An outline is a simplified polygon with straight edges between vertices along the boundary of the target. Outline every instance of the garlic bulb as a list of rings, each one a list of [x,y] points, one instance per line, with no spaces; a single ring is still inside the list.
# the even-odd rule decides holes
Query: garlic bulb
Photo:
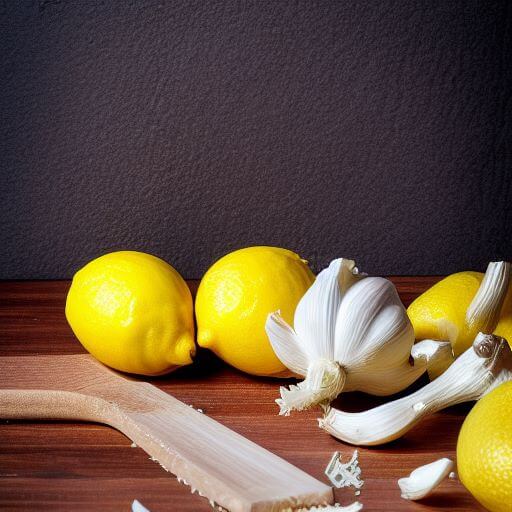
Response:
[[[343,391],[359,390],[376,395],[389,395],[406,388],[424,372],[430,359],[438,361],[437,350],[418,350],[413,365],[410,361],[411,349],[414,343],[414,331],[392,282],[379,277],[369,277],[359,273],[354,261],[345,259],[336,259],[318,275],[316,280],[303,297],[296,308],[293,329],[282,319],[278,312],[269,314],[266,324],[266,331],[276,355],[291,371],[306,379],[297,385],[280,388],[281,398],[275,401],[280,405],[280,414],[288,415],[292,410],[302,410],[317,404],[328,403]],[[446,352],[446,344],[439,344],[439,350]]]
[[[409,477],[401,478],[397,481],[401,491],[401,497],[408,500],[419,500],[429,495],[450,473],[454,466],[453,461],[447,458],[443,458],[419,467],[412,471]]]
[[[319,420],[319,426],[337,438],[355,445],[378,445],[397,439],[409,430],[425,416],[452,405],[466,401],[477,400],[500,384],[512,379],[512,354],[508,341],[498,336],[479,333],[475,339],[473,345],[457,359],[441,376],[410,395],[360,413],[348,413],[332,408],[328,409],[324,418]]]

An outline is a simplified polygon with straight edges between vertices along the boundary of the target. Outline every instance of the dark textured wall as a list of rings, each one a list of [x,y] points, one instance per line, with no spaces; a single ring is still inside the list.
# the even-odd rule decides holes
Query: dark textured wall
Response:
[[[250,1],[164,1],[4,1],[0,3],[0,278],[67,278],[86,261],[102,253],[123,248],[142,250],[164,257],[188,278],[199,277],[213,260],[234,248],[255,244],[281,245],[298,251],[318,268],[337,256],[356,257],[361,268],[372,273],[444,273],[467,268],[483,269],[489,259],[512,258],[511,164],[512,122],[511,2],[503,1]]]

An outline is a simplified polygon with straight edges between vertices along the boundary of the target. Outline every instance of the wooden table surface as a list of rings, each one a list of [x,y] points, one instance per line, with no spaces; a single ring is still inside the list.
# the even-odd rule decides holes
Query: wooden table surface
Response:
[[[212,510],[206,500],[190,493],[189,489],[155,463],[140,448],[131,448],[131,442],[119,432],[101,425],[64,422],[16,422],[0,420],[0,510],[97,511],[130,511],[132,501],[136,498],[153,512],[176,511],[198,512]],[[289,417],[280,417],[274,399],[283,380],[251,377],[228,367],[207,352],[200,352],[195,364],[167,376],[151,379],[152,383],[289,461],[319,479],[327,482],[323,472],[333,452],[339,450],[348,461],[354,448],[336,440],[317,427],[318,411],[296,413]],[[400,498],[397,480],[418,466],[443,457],[454,458],[458,431],[471,405],[465,404],[438,413],[425,420],[401,439],[385,446],[359,449],[359,459],[365,484],[358,498],[351,489],[336,490],[336,498],[342,505],[358,500],[364,504],[364,511],[422,511],[443,510],[458,511],[483,510],[457,480],[446,480],[432,496],[420,502],[409,502]],[[84,352],[66,322],[63,310],[69,281],[0,282],[0,355],[70,354]],[[405,305],[440,278],[436,277],[393,277]],[[348,410],[360,410],[379,404],[384,400],[349,392],[336,402]],[[190,282],[194,292],[198,283]]]

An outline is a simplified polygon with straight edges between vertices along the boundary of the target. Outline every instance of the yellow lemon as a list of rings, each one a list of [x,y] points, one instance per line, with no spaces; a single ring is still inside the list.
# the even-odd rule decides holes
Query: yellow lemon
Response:
[[[241,370],[254,375],[278,376],[287,370],[274,353],[266,335],[264,326],[269,313],[279,310],[286,321],[293,326],[293,317],[297,304],[314,280],[314,276],[306,262],[293,252],[280,248],[260,246],[246,248],[235,251],[218,260],[205,274],[200,284],[196,299],[196,315],[198,331],[198,344],[213,351],[226,362]]]
[[[500,314],[500,318],[496,327],[494,333],[508,340],[510,346],[512,347],[512,284],[510,284],[508,288],[507,293]]]
[[[156,375],[168,372],[178,366],[191,363],[195,350],[194,335],[193,304],[189,288],[178,272],[171,266],[159,258],[145,253],[130,251],[121,251],[107,254],[93,260],[75,274],[66,301],[66,317],[77,338],[92,355],[105,364],[118,370],[145,375]]]
[[[503,384],[481,399],[470,412],[464,422],[459,435],[457,446],[457,462],[459,477],[464,485],[482,505],[492,512],[512,512],[512,381]]]
[[[466,322],[466,312],[477,292],[483,279],[484,273],[466,271],[450,275],[437,283],[413,301],[407,310],[408,315],[414,328],[416,339],[421,340],[426,339],[447,340],[451,342],[455,355],[459,355],[471,346],[479,330],[479,324],[470,329]],[[509,286],[508,292],[501,310],[500,320],[493,332],[512,342],[512,286]]]

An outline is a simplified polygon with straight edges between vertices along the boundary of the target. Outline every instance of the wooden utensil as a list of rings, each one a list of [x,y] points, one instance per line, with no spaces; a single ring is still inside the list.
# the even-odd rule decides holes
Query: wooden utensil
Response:
[[[275,511],[333,503],[332,489],[284,460],[150,384],[131,379],[107,368],[88,355],[0,357],[0,417],[7,419],[66,419],[92,421],[107,424],[122,432],[161,464],[165,468],[210,500],[232,512],[253,512]]]

